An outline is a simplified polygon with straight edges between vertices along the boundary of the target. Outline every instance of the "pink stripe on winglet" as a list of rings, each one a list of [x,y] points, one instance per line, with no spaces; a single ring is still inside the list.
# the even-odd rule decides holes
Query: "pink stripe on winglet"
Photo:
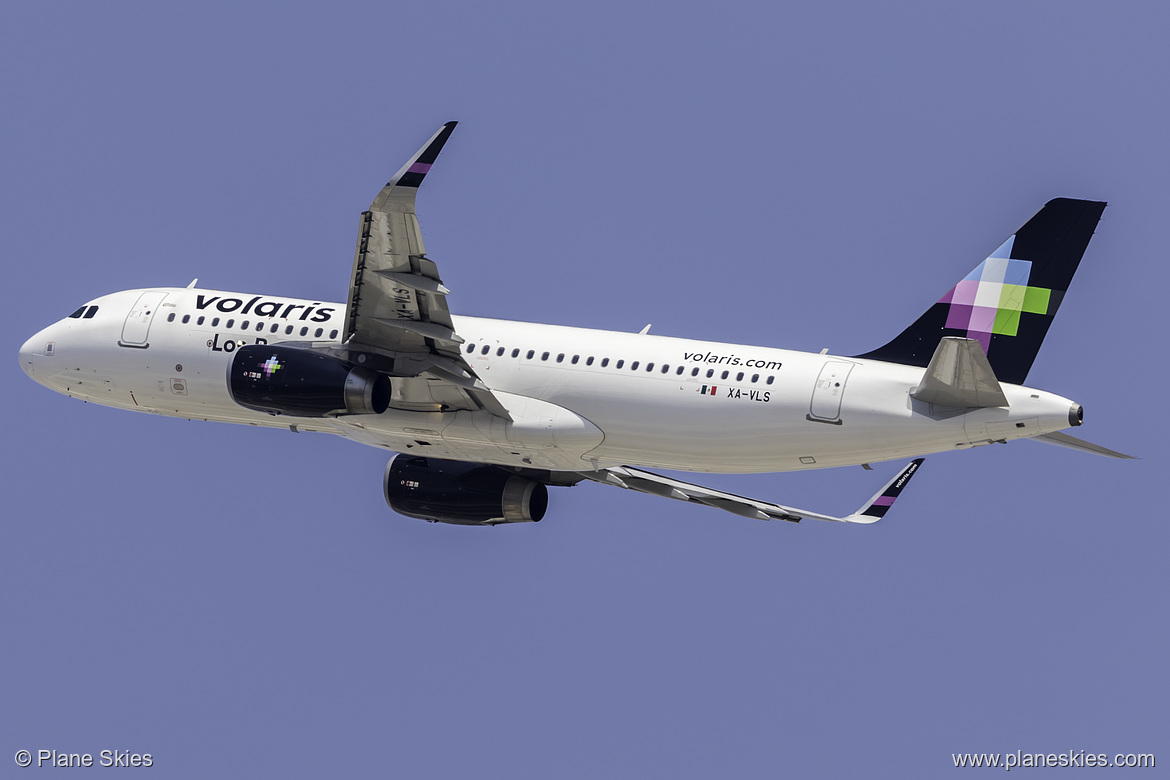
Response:
[[[895,497],[885,496],[881,496],[873,502],[872,506],[889,506],[893,504],[895,500]]]
[[[420,162],[415,162],[407,171],[411,173],[427,174],[432,165]]]

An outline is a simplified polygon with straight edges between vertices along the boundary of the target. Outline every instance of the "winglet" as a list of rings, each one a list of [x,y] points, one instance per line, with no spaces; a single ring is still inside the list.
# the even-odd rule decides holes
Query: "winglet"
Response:
[[[846,522],[867,524],[876,522],[883,517],[923,463],[925,458],[917,458],[910,462],[905,468],[865,505],[855,513],[842,519]]]
[[[412,200],[418,188],[434,163],[447,140],[457,125],[457,121],[451,121],[444,124],[389,181],[371,204],[371,211],[383,210],[387,200],[393,197],[406,197]]]

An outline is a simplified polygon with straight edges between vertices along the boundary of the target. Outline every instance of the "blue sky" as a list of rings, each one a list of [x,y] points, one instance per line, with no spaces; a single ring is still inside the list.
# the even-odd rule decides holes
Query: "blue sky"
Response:
[[[647,777],[940,775],[956,752],[1152,752],[1169,762],[1167,674],[1164,362],[1157,324],[1165,311],[1167,15],[1147,4],[1003,3],[616,4],[205,4],[61,3],[8,4],[0,25],[0,189],[7,362],[0,611],[5,657],[0,687],[0,762],[22,749],[151,752],[157,776]],[[763,523],[593,485],[553,491],[549,516],[539,525],[468,530],[394,516],[379,494],[384,455],[334,438],[140,416],[70,400],[28,381],[15,361],[23,339],[95,296],[125,288],[185,285],[344,301],[359,214],[399,165],[445,120],[461,122],[418,197],[425,238],[459,313],[679,336],[856,355],[898,333],[1053,196],[1111,202],[1028,381],[1085,405],[1084,437],[1143,459],[1114,462],[1029,442],[932,457],[889,517],[872,527]],[[710,485],[823,511],[849,512],[898,468],[707,478]]]

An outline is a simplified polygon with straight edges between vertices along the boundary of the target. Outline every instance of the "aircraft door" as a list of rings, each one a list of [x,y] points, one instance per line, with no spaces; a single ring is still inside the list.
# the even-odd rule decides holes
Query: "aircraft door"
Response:
[[[823,422],[841,425],[840,410],[847,379],[855,364],[839,361],[828,361],[823,366],[814,387],[810,407],[810,414],[806,417],[811,421]]]
[[[149,345],[147,339],[153,316],[167,295],[164,291],[146,291],[141,294],[127,316],[118,345],[146,349]]]

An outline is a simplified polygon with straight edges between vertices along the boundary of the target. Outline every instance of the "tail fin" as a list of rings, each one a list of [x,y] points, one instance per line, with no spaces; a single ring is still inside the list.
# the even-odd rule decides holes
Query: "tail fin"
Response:
[[[1106,206],[1104,202],[1058,198],[1047,203],[1039,212],[901,334],[881,348],[856,357],[923,367],[928,365],[941,339],[950,335],[979,340],[999,381],[1022,385]]]

